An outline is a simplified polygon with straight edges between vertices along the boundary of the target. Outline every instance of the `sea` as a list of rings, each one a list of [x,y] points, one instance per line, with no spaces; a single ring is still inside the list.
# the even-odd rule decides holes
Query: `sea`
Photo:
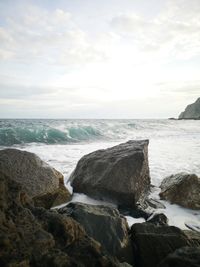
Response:
[[[180,172],[194,173],[200,176],[200,120],[179,120],[157,119],[126,119],[114,120],[92,119],[88,120],[76,119],[0,119],[0,149],[8,148],[15,148],[35,153],[42,159],[64,174],[66,186],[72,191],[68,180],[79,159],[84,155],[99,149],[103,149],[131,140],[149,139],[149,164],[152,184],[156,186],[154,192],[152,192],[153,197],[159,199],[159,186],[161,182],[166,176]],[[163,200],[166,208],[163,212],[169,217],[171,225],[175,225],[185,229],[185,222],[195,225],[200,224],[200,211],[193,211],[182,208],[177,205],[171,205]],[[99,202],[91,199],[84,195],[80,194],[74,194],[74,201],[80,201],[93,204],[98,204]],[[135,223],[134,219],[127,217],[129,224]]]

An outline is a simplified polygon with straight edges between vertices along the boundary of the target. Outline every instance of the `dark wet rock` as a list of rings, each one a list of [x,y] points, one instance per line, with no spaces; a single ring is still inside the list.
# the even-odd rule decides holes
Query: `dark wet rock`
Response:
[[[170,226],[157,226],[154,224],[146,222],[147,223],[135,224],[133,225],[130,232],[131,234],[132,243],[134,250],[135,265],[141,267],[156,267],[169,253],[173,253],[177,249],[182,247],[191,245],[190,241],[183,231],[176,227]]]
[[[139,140],[135,141],[131,141],[106,149],[96,151],[82,157],[79,161],[70,178],[71,183],[73,187],[74,192],[85,193],[85,194],[94,198],[108,201],[116,203],[118,206],[126,208],[128,207],[135,208],[137,202],[150,190],[150,178],[148,160],[148,140]]]
[[[187,106],[184,112],[183,112],[179,115],[179,119],[200,119],[200,98],[198,98],[195,102]]]
[[[121,216],[117,210],[113,208],[105,206],[99,205],[97,206],[80,203],[71,203],[57,211],[61,214],[70,216],[82,225],[87,234],[96,240],[101,244],[103,249],[109,254],[114,257],[118,258],[122,262],[127,262],[132,263],[133,259],[131,243],[129,238],[128,231],[128,226],[125,218]]]
[[[164,204],[159,201],[159,200],[151,198],[146,198],[145,201],[146,208],[148,209],[149,207],[155,209],[164,209],[166,208]]]
[[[0,150],[0,171],[24,186],[28,194],[34,201],[35,205],[40,206],[47,208],[61,204],[70,200],[71,196],[68,190],[64,187],[63,175],[43,161],[36,155],[32,153],[15,149],[6,149],[4,150]]]
[[[104,267],[120,266],[120,263],[106,256],[102,251],[100,244],[87,235],[85,231],[78,222],[67,216],[59,214],[55,211],[49,210],[39,207],[34,207],[32,203],[32,199],[27,195],[21,185],[4,174],[0,172],[0,267],[15,267],[71,267],[75,266],[86,267],[90,266],[93,267],[99,266]]]
[[[160,226],[164,225],[168,225],[168,219],[166,215],[162,213],[153,213],[147,220],[147,222],[152,223],[159,226],[160,224]]]
[[[124,216],[130,216],[134,218],[144,218],[146,220],[151,216],[151,212],[148,212],[139,208],[135,208],[133,209],[129,208],[127,209],[123,209],[119,208],[120,215],[121,213]]]
[[[191,242],[189,243],[193,245],[191,246],[199,246],[200,248],[200,233],[195,231],[187,230],[183,230],[183,231],[189,240]]]
[[[178,249],[173,253],[169,254],[158,266],[159,267],[199,267],[200,265],[200,247],[184,247],[179,249]]]
[[[178,173],[178,174],[167,177],[163,180],[160,187],[161,187],[160,197],[163,199],[167,200],[174,204],[178,204],[184,207],[194,209],[200,209],[200,178],[199,178],[194,174],[182,173]]]

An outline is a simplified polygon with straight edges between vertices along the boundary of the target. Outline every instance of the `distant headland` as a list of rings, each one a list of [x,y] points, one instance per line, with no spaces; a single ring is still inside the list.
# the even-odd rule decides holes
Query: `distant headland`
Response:
[[[185,108],[185,112],[184,110],[179,116],[178,119],[195,119],[199,120],[200,118],[200,96],[195,102],[189,105]]]

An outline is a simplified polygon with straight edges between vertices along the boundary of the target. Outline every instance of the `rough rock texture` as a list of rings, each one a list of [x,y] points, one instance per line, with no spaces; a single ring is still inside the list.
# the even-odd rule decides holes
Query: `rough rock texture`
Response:
[[[131,228],[131,235],[132,243],[134,248],[135,262],[135,266],[144,267],[156,267],[168,254],[173,252],[177,249],[186,246],[194,245],[193,244],[184,233],[178,228],[170,226],[157,226],[153,224],[149,223],[142,223],[140,224],[136,223]]]
[[[173,253],[168,255],[158,266],[159,267],[199,267],[200,265],[200,247],[197,248],[185,247],[177,250]]]
[[[161,187],[160,197],[163,199],[170,201],[171,203],[178,204],[184,207],[194,209],[200,209],[200,178],[198,178],[195,174],[179,173],[178,174],[167,177],[163,180],[160,187]]]
[[[55,211],[50,211],[40,207],[35,208],[32,204],[30,199],[23,190],[20,184],[1,173],[0,174],[0,267],[15,267],[71,267],[94,267],[98,266],[107,267],[121,266],[119,263],[114,261],[103,254],[99,243],[89,237],[78,223],[70,217],[59,214]]]
[[[152,223],[159,226],[160,224],[160,226],[163,225],[168,225],[168,219],[165,214],[161,213],[153,213],[147,220],[147,222]]]
[[[25,187],[27,192],[30,197],[32,197],[36,205],[46,207],[44,208],[49,208],[53,206],[61,204],[70,200],[71,196],[68,190],[64,187],[63,175],[59,172],[40,159],[39,157],[32,153],[15,149],[7,149],[3,150],[0,150],[0,171],[21,184]]]
[[[184,112],[183,112],[179,115],[179,119],[200,119],[200,98],[198,98],[194,103],[187,106]]]
[[[133,259],[131,243],[129,238],[128,231],[128,227],[126,219],[119,214],[118,210],[113,208],[101,205],[97,206],[80,203],[71,203],[66,206],[58,210],[59,213],[69,215],[81,224],[85,230],[87,234],[96,240],[101,244],[103,249],[109,254],[117,258],[122,262],[127,262],[132,263]]]
[[[79,161],[70,178],[74,191],[77,192],[84,193],[96,199],[101,199],[113,202],[122,207],[135,207],[137,201],[150,189],[150,178],[148,160],[148,140],[140,140],[136,141],[131,141],[103,150],[98,150],[82,157]]]

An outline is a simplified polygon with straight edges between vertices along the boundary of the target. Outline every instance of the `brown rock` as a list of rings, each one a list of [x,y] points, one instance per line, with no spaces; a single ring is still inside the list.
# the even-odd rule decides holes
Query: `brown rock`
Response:
[[[171,203],[180,205],[187,208],[196,209],[200,209],[200,178],[198,178],[195,174],[179,173],[178,174],[167,177],[163,180],[160,187],[161,187],[160,197],[163,199],[170,201]]]
[[[34,207],[30,199],[23,190],[21,185],[4,174],[0,172],[0,267],[13,267],[71,267],[75,266],[88,267],[88,266],[95,267],[111,267],[120,266],[120,263],[110,258],[103,254],[100,244],[87,235],[81,225],[71,218],[67,216],[59,214],[55,211],[49,210],[39,207]]]
[[[50,166],[39,158],[39,157],[32,153],[15,149],[6,149],[4,150],[0,150],[0,168],[1,172],[5,174],[12,179],[23,185],[26,190],[28,194],[34,201],[36,205],[41,206],[48,208],[67,202],[72,198],[68,190],[65,188],[62,174]]]

